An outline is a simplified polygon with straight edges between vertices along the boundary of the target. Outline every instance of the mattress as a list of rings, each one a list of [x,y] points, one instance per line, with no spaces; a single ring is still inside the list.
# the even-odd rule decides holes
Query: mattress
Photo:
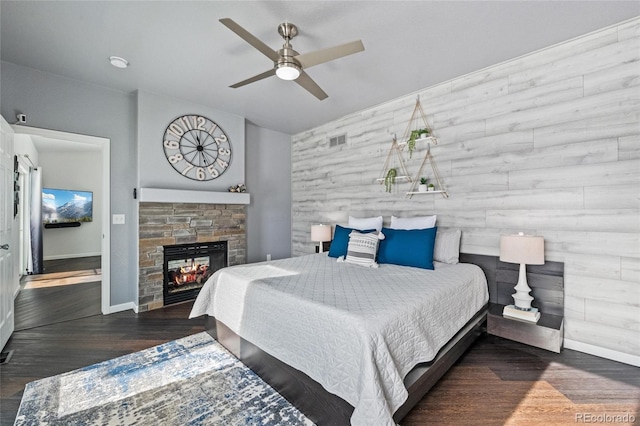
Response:
[[[431,361],[437,353],[488,301],[487,281],[479,266],[468,264],[445,265],[439,264],[432,270],[386,264],[374,269],[337,261],[323,253],[280,260],[229,267],[219,270],[206,282],[193,306],[190,318],[207,314],[221,321],[237,334],[283,362],[303,372],[319,383],[328,391],[342,398],[355,408],[350,422],[354,425],[394,425],[392,415],[405,401],[408,394],[403,382],[405,375],[418,363]]]

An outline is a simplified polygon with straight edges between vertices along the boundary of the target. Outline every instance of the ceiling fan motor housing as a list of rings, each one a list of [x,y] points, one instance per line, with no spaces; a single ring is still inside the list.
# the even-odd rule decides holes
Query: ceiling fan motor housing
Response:
[[[285,22],[285,23],[280,24],[278,28],[278,33],[284,38],[288,41],[290,40],[298,34],[298,30],[296,26],[294,24]]]

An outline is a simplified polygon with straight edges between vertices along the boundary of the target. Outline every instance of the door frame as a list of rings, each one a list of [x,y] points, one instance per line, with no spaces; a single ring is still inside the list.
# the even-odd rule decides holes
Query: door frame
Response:
[[[14,146],[13,138],[14,134],[10,126],[2,116],[0,116],[1,137],[0,144],[0,160],[2,177],[0,191],[2,191],[2,202],[0,216],[0,244],[7,244],[5,248],[0,249],[0,350],[2,350],[10,339],[15,329],[15,300],[19,287],[18,274],[15,273],[15,260],[17,235],[16,230],[16,219],[14,215],[14,187],[15,177],[14,173],[15,159],[13,150]]]
[[[110,215],[111,210],[110,205],[110,139],[106,138],[59,131],[25,126],[21,125],[11,125],[12,128],[16,134],[24,134],[72,142],[89,144],[97,147],[101,150],[102,166],[102,191],[103,195],[102,206],[102,212],[101,271],[102,276],[101,283],[101,310],[103,315],[111,314],[110,291]]]

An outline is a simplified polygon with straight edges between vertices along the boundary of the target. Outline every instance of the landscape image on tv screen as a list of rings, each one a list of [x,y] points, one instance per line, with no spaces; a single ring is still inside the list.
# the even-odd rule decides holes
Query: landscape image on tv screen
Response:
[[[93,197],[93,192],[58,189],[42,188],[42,215],[44,224],[64,223],[73,222],[91,222],[93,217],[92,211]]]

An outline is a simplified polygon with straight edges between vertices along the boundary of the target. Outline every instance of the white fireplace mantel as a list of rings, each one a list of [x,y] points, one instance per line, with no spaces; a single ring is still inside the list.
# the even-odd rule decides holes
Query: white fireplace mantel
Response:
[[[220,192],[208,191],[188,190],[149,188],[140,188],[138,192],[139,202],[179,203],[219,204],[250,204],[250,197],[249,193]]]

